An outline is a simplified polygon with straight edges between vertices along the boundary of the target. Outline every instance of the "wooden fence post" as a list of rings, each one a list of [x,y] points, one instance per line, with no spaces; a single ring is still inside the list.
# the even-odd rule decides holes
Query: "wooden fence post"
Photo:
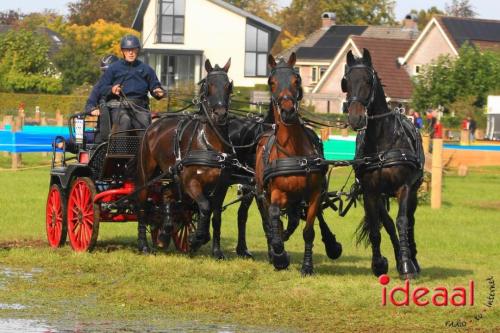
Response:
[[[443,152],[443,140],[440,138],[434,138],[433,141],[432,164],[431,189],[431,209],[437,209],[441,208],[442,198],[442,186]]]
[[[422,142],[424,154],[428,154],[429,152],[430,136],[428,134],[424,134],[423,136],[422,134]]]
[[[21,167],[22,161],[22,155],[21,153],[13,152],[11,156],[12,161],[11,168],[15,170]],[[22,130],[22,118],[20,117],[16,117],[13,122],[12,127],[12,133],[14,133],[18,132]]]

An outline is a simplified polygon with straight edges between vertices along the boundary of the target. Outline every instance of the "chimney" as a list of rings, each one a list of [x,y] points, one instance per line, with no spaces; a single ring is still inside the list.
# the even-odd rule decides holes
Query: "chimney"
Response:
[[[416,16],[408,14],[403,21],[403,25],[402,29],[408,31],[418,31],[418,27],[417,20]]]
[[[333,12],[324,12],[321,17],[322,17],[322,27],[323,29],[327,29],[336,24],[336,14]]]

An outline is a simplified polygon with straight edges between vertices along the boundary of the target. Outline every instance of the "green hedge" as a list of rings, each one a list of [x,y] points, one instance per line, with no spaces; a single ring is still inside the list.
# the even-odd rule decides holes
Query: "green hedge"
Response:
[[[34,115],[36,106],[40,106],[40,110],[46,117],[53,117],[58,109],[62,114],[67,115],[83,111],[87,96],[58,95],[9,93],[0,92],[0,115],[16,115],[19,105],[23,102],[26,116],[30,117]]]

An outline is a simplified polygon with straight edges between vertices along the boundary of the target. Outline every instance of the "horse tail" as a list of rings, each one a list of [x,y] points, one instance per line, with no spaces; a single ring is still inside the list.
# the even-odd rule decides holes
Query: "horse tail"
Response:
[[[364,247],[367,247],[369,243],[369,235],[371,227],[370,224],[369,220],[364,216],[361,221],[355,232],[356,238],[356,246],[358,246],[362,244]],[[378,218],[377,222],[377,226],[379,229],[383,226]]]

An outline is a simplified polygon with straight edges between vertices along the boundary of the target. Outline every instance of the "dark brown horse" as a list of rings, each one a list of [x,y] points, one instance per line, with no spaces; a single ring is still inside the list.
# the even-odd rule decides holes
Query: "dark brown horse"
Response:
[[[314,229],[314,222],[320,208],[322,191],[325,181],[326,169],[309,133],[306,129],[299,114],[299,102],[302,97],[302,90],[300,77],[294,70],[296,57],[294,52],[287,61],[281,60],[278,64],[271,54],[268,58],[268,63],[271,69],[271,73],[268,83],[270,88],[272,109],[274,116],[274,130],[263,136],[258,143],[256,158],[256,178],[258,195],[264,196],[269,215],[268,242],[271,260],[276,269],[286,269],[289,265],[289,257],[284,248],[284,240],[289,236],[284,234],[280,214],[283,209],[287,210],[290,225],[296,226],[305,208],[306,223],[303,233],[305,244],[304,258],[301,271],[305,276],[313,273],[312,249],[315,234]]]
[[[184,214],[174,213],[175,208],[191,206],[190,202],[195,202],[199,213],[199,221],[195,232],[190,235],[189,242],[190,250],[194,251],[210,240],[210,216],[214,208],[221,207],[225,193],[219,189],[225,183],[228,176],[225,166],[227,157],[231,151],[227,144],[227,114],[232,87],[232,83],[227,75],[230,65],[230,59],[222,69],[216,65],[214,69],[208,59],[204,64],[208,76],[201,82],[200,95],[200,109],[197,114],[165,117],[159,120],[147,129],[142,142],[139,153],[137,189],[143,188],[155,176],[164,174],[170,182],[165,191],[163,201],[165,218],[162,226],[163,238],[168,240],[176,216]],[[138,244],[139,251],[149,252],[146,236],[146,224],[153,224],[149,217],[150,208],[146,199],[150,190],[149,186],[141,190],[138,194],[139,211]],[[220,248],[219,239],[214,239],[214,246]],[[214,229],[220,228],[220,218],[219,225],[214,225]]]
[[[398,271],[401,278],[414,278],[420,270],[416,257],[417,252],[414,234],[415,219],[414,214],[417,207],[417,191],[422,181],[424,159],[420,135],[411,122],[398,112],[389,110],[382,85],[373,67],[369,51],[364,49],[363,58],[355,58],[350,50],[347,55],[346,71],[341,83],[343,91],[347,93],[348,120],[351,127],[358,132],[356,160],[361,162],[355,164],[356,177],[360,182],[364,201],[365,217],[360,226],[358,242],[368,237],[372,247],[372,271],[377,276],[388,272],[388,260],[381,254],[380,247],[381,238],[380,229],[382,224],[389,234],[394,248]],[[388,199],[391,195],[396,197],[399,204],[399,210],[397,216],[397,236],[393,220],[388,213]]]

